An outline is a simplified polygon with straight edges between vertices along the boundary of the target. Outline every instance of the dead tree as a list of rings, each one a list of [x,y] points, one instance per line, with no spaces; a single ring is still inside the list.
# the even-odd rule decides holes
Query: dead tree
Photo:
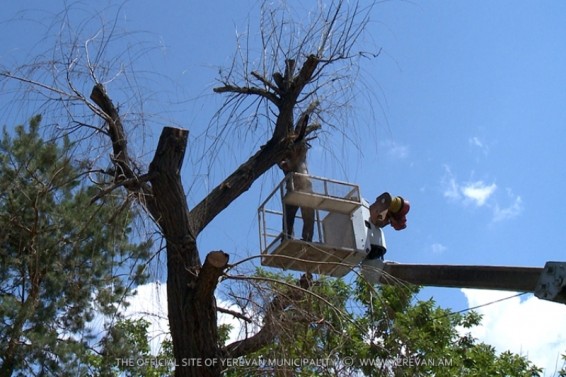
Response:
[[[262,328],[255,335],[226,346],[220,345],[218,340],[217,311],[214,294],[218,284],[230,266],[228,254],[223,251],[212,251],[201,261],[196,239],[214,218],[251,187],[254,182],[273,167],[294,156],[301,156],[301,162],[306,162],[306,143],[320,127],[322,107],[330,103],[334,94],[344,95],[344,88],[335,87],[343,80],[351,82],[350,75],[333,73],[333,63],[351,65],[360,54],[351,51],[368,20],[370,7],[362,8],[356,4],[348,5],[341,0],[319,9],[318,16],[299,33],[280,28],[272,11],[265,7],[262,27],[263,55],[260,69],[242,72],[240,77],[233,76],[235,69],[220,78],[221,84],[213,92],[228,95],[224,109],[236,103],[234,110],[247,98],[252,98],[265,105],[268,113],[261,118],[257,113],[254,119],[270,119],[265,126],[269,135],[262,146],[213,189],[194,208],[189,208],[180,175],[188,139],[188,130],[169,127],[163,128],[154,156],[146,171],[142,171],[132,157],[129,145],[131,141],[116,103],[112,99],[112,88],[104,86],[97,76],[98,67],[86,55],[85,71],[94,84],[90,95],[82,94],[70,78],[79,65],[76,61],[61,63],[64,80],[54,80],[56,84],[45,84],[8,70],[0,72],[1,77],[33,86],[35,90],[49,92],[56,102],[61,98],[86,105],[90,111],[103,121],[105,127],[93,127],[79,122],[76,127],[91,127],[96,133],[104,136],[111,147],[112,180],[92,201],[121,187],[145,208],[159,228],[166,244],[168,314],[174,354],[177,361],[175,376],[220,376],[222,364],[196,365],[186,361],[238,357],[258,350],[272,342],[277,330],[272,321],[309,288],[298,282],[296,293],[283,297],[275,296],[268,306]],[[292,33],[289,46],[281,45],[285,33]],[[313,237],[307,227],[304,237]],[[325,126],[333,127],[332,123],[325,122]]]
[[[219,359],[242,354],[240,350],[257,349],[273,338],[260,335],[222,349],[218,344],[217,319],[214,292],[219,280],[228,266],[229,255],[221,251],[211,252],[202,264],[195,239],[209,222],[239,196],[250,188],[255,179],[280,162],[295,145],[294,127],[286,127],[292,120],[292,111],[280,113],[272,138],[193,208],[189,210],[181,180],[180,173],[187,142],[188,130],[164,127],[153,159],[146,174],[141,176],[135,174],[128,152],[127,139],[119,114],[102,84],[96,84],[90,96],[107,125],[113,148],[113,159],[120,173],[116,181],[138,197],[158,224],[165,239],[167,250],[167,291],[169,320],[173,344],[174,355],[180,366],[183,360]],[[321,59],[314,55],[309,55],[299,71],[289,68],[278,93],[258,89],[256,95],[268,97],[281,109],[293,109],[304,87],[312,81]],[[221,371],[221,363],[207,367],[199,366],[181,366],[176,369],[176,376],[218,376]],[[242,88],[225,86],[216,89],[217,92],[240,92]],[[305,135],[313,132],[314,128],[305,130]],[[294,64],[287,62],[288,67]],[[280,304],[273,307],[281,308]]]

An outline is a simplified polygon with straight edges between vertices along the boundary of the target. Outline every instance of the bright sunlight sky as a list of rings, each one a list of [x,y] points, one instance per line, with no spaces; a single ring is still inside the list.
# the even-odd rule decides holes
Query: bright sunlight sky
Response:
[[[385,190],[406,197],[411,203],[407,229],[399,233],[387,228],[388,260],[411,263],[510,265],[543,267],[546,261],[566,261],[566,237],[565,224],[566,202],[563,197],[566,177],[566,1],[402,1],[392,0],[376,4],[366,36],[368,51],[382,49],[378,58],[362,61],[362,78],[372,105],[354,108],[355,123],[364,123],[355,139],[359,147],[338,140],[333,148],[314,141],[310,156],[310,173],[360,184],[362,195],[371,200]],[[158,135],[162,126],[173,123],[190,129],[192,154],[185,162],[183,174],[191,205],[199,201],[205,191],[250,154],[249,142],[229,145],[214,166],[216,173],[208,176],[206,169],[194,170],[200,138],[221,101],[210,93],[220,66],[228,67],[235,49],[235,35],[247,33],[247,20],[258,16],[258,1],[163,1],[136,0],[122,3],[103,1],[78,8],[99,7],[105,20],[112,23],[117,12],[118,28],[145,32],[132,36],[132,43],[142,41],[152,48],[140,59],[121,52],[120,58],[151,77],[143,83],[150,94],[143,110],[158,117],[148,124],[148,134]],[[527,355],[550,376],[562,365],[558,353],[566,351],[566,307],[527,296],[510,299],[478,309],[484,316],[483,325],[472,334],[503,351],[507,349]],[[200,240],[202,253],[221,248],[232,255],[232,261],[258,253],[256,208],[281,175],[277,170],[267,179],[259,182],[207,228]],[[64,9],[65,1],[30,0],[23,2],[5,1],[0,19],[0,65],[16,64],[46,46],[38,45],[43,29],[34,19],[48,25],[51,15]],[[433,296],[439,304],[457,311],[515,295],[508,292],[426,288],[418,295],[422,300]],[[11,106],[0,115],[1,125],[23,123],[32,113]],[[148,141],[145,146],[150,157],[156,143]],[[0,97],[0,109],[5,109],[10,98]],[[258,35],[253,22],[248,33]]]

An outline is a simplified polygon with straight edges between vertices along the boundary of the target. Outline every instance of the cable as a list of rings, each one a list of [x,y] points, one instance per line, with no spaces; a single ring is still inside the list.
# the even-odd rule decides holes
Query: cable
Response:
[[[473,310],[487,306],[500,302],[524,295],[528,293],[529,292],[521,292],[523,293],[518,293],[514,295],[496,300],[494,301],[479,305],[470,308],[464,309],[453,313],[462,313],[468,311]]]
[[[473,310],[488,306],[497,303],[508,300],[513,298],[522,296],[530,292],[522,292],[511,296],[506,297],[496,300],[483,304],[468,308],[464,309],[454,312],[450,312],[444,315],[433,318],[434,319],[439,319],[454,315],[459,314]]]

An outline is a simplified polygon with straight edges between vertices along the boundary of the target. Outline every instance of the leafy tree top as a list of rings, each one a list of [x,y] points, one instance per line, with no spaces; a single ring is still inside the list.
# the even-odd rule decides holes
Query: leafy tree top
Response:
[[[15,372],[25,375],[36,373],[58,374],[71,370],[70,365],[80,365],[79,361],[96,335],[88,325],[97,313],[103,316],[117,316],[119,307],[134,285],[145,280],[144,262],[149,256],[150,242],[135,243],[130,234],[130,226],[136,215],[135,211],[128,208],[126,198],[118,193],[103,198],[103,204],[91,204],[91,199],[99,191],[85,182],[81,164],[72,159],[73,144],[66,138],[61,142],[45,140],[40,136],[40,116],[34,116],[27,127],[16,126],[13,138],[4,128],[0,145],[0,255],[0,348],[4,350],[0,358],[0,371],[5,375]]]

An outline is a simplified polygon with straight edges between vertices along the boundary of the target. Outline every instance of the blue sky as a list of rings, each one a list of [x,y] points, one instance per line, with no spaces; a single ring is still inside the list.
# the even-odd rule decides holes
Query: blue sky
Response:
[[[407,229],[399,233],[387,228],[388,259],[408,263],[432,263],[542,266],[549,260],[565,260],[564,201],[566,150],[566,3],[558,1],[411,1],[389,1],[376,4],[366,36],[368,50],[381,48],[379,58],[363,61],[361,78],[371,102],[360,102],[353,113],[360,126],[355,139],[358,148],[338,138],[313,143],[310,158],[311,173],[360,184],[362,195],[371,200],[385,190],[406,197],[411,203]],[[127,1],[119,10],[117,21],[120,28],[144,33],[132,35],[133,47],[141,49],[139,41],[151,48],[140,58],[130,58],[144,88],[151,89],[143,110],[153,115],[144,132],[155,137],[164,124],[175,124],[191,130],[190,152],[183,171],[191,205],[199,201],[204,193],[251,153],[251,143],[228,145],[214,161],[213,172],[196,165],[202,155],[202,136],[222,99],[211,93],[220,66],[228,67],[235,49],[235,33],[246,33],[248,18],[258,17],[257,1],[169,1],[157,7],[153,1]],[[263,197],[281,177],[277,170],[262,180],[209,226],[200,240],[202,253],[223,248],[234,260],[258,253],[256,209]],[[513,351],[547,354],[566,350],[566,307],[557,305],[536,307],[536,299],[524,298],[505,304],[495,304],[485,311],[489,324],[504,317],[510,328],[529,326],[536,321],[547,324],[535,335],[503,344],[500,349],[518,347]],[[63,1],[35,1],[3,3],[0,27],[0,65],[18,62],[42,47],[37,41],[43,37],[40,23],[25,20],[38,16],[48,25],[51,15],[63,9]],[[421,291],[420,298],[434,297],[440,304],[457,310],[491,301],[495,293],[432,288]],[[7,109],[0,117],[0,123],[10,125],[23,122],[31,114],[14,106],[6,96],[0,96],[0,108]],[[112,2],[100,4],[104,18],[111,22],[119,7]],[[543,319],[546,312],[561,318],[558,323]],[[150,157],[154,143],[148,142],[143,147]],[[552,360],[541,358],[550,371]],[[484,331],[494,334],[501,324]],[[554,348],[539,348],[552,343]]]

